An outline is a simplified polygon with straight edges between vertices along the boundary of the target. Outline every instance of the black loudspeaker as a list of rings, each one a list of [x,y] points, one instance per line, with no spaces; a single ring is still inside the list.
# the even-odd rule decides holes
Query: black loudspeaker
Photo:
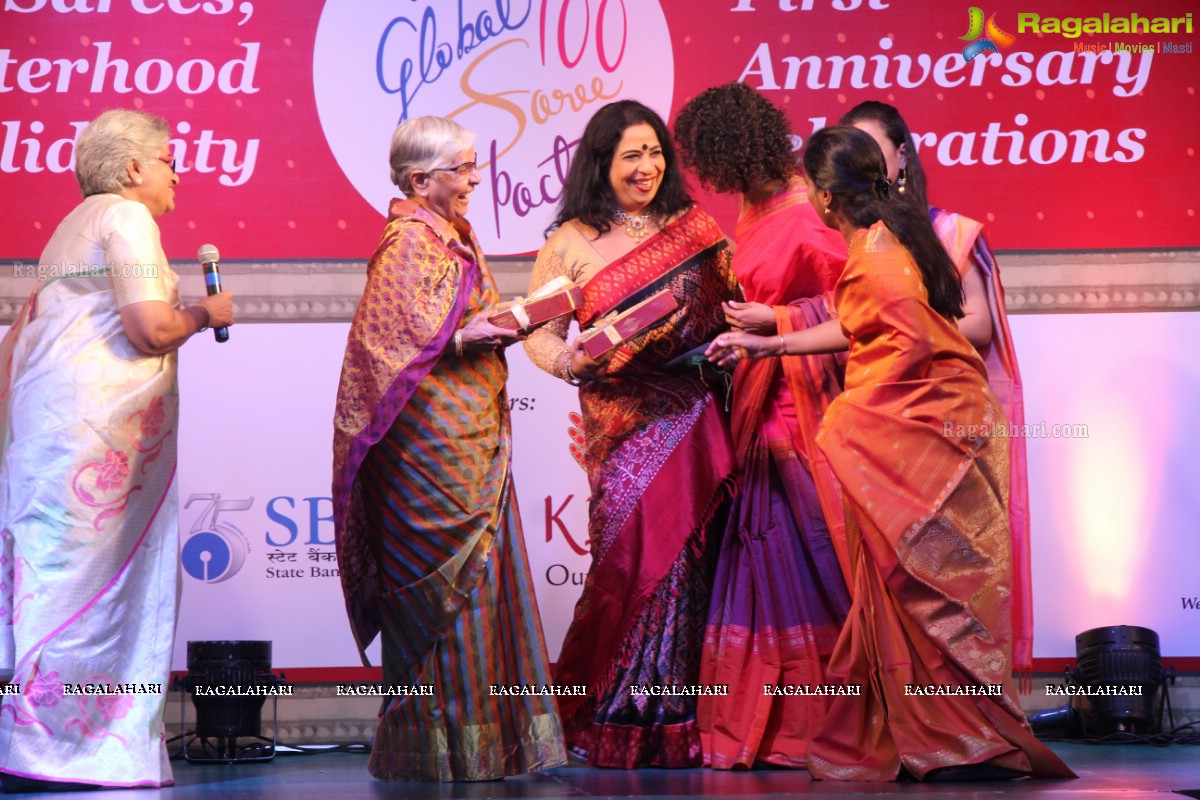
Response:
[[[1168,705],[1167,681],[1174,682],[1174,670],[1164,671],[1161,661],[1158,635],[1154,630],[1136,626],[1112,626],[1088,630],[1076,636],[1076,653],[1077,667],[1069,675],[1084,691],[1083,727],[1085,736],[1106,735],[1112,733],[1152,734],[1160,732],[1164,702]]]
[[[271,671],[272,642],[268,641],[189,641],[187,647],[187,674],[176,682],[185,692],[190,693],[196,716],[195,729],[183,734],[183,755],[186,761],[205,763],[218,762],[264,761],[274,758],[277,742],[277,698],[291,692],[282,676],[277,677]],[[268,696],[274,701],[271,738],[262,736],[262,711]],[[184,718],[184,703],[181,698],[181,725]]]

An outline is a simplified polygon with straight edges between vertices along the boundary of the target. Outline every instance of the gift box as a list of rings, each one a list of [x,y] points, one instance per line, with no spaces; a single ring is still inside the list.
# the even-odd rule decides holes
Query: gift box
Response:
[[[614,317],[608,318],[580,335],[584,351],[593,359],[597,359],[613,348],[650,328],[677,309],[678,305],[670,288],[666,288]]]
[[[489,322],[498,327],[526,333],[556,318],[573,312],[583,301],[582,290],[564,277],[560,276],[542,286],[528,298],[518,298],[510,303],[498,307],[497,312],[489,317]]]

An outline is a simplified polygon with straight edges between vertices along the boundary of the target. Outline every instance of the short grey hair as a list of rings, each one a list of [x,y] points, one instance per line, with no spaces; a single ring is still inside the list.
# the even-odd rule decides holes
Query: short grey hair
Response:
[[[433,168],[457,166],[446,162],[457,153],[468,148],[474,143],[475,134],[452,119],[434,116],[425,116],[403,121],[396,129],[391,140],[389,160],[391,169],[391,180],[405,195],[411,197],[415,192],[410,177],[414,171],[426,171]]]
[[[79,135],[75,145],[75,173],[84,197],[102,193],[117,193],[132,184],[126,168],[130,160],[144,165],[157,159],[159,150],[169,142],[170,128],[165,119],[145,112],[126,109],[113,109],[103,113],[89,124]]]

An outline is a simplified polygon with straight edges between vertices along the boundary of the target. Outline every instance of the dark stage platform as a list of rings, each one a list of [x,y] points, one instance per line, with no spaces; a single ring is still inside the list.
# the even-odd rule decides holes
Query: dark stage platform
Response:
[[[112,790],[99,793],[24,795],[31,797],[91,797],[100,800],[217,800],[378,800],[384,798],[462,798],[470,800],[489,798],[705,798],[753,797],[762,800],[794,796],[843,800],[898,795],[939,798],[1001,798],[1015,800],[1168,800],[1185,796],[1200,797],[1200,747],[1185,745],[1154,747],[1147,745],[1091,745],[1055,743],[1052,748],[1081,776],[1073,781],[1031,781],[943,784],[842,784],[811,781],[806,773],[782,770],[760,770],[732,773],[702,769],[617,771],[570,766],[543,773],[488,783],[462,784],[383,784],[367,776],[365,755],[358,753],[282,754],[263,764],[209,765],[175,762],[176,787],[160,790]]]

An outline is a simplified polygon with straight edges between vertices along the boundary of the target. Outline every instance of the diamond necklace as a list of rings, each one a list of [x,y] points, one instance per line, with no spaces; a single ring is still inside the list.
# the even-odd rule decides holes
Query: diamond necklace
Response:
[[[613,208],[613,217],[624,225],[625,232],[635,243],[639,243],[650,233],[649,224],[652,217],[649,213],[639,216],[632,215],[619,208]]]

